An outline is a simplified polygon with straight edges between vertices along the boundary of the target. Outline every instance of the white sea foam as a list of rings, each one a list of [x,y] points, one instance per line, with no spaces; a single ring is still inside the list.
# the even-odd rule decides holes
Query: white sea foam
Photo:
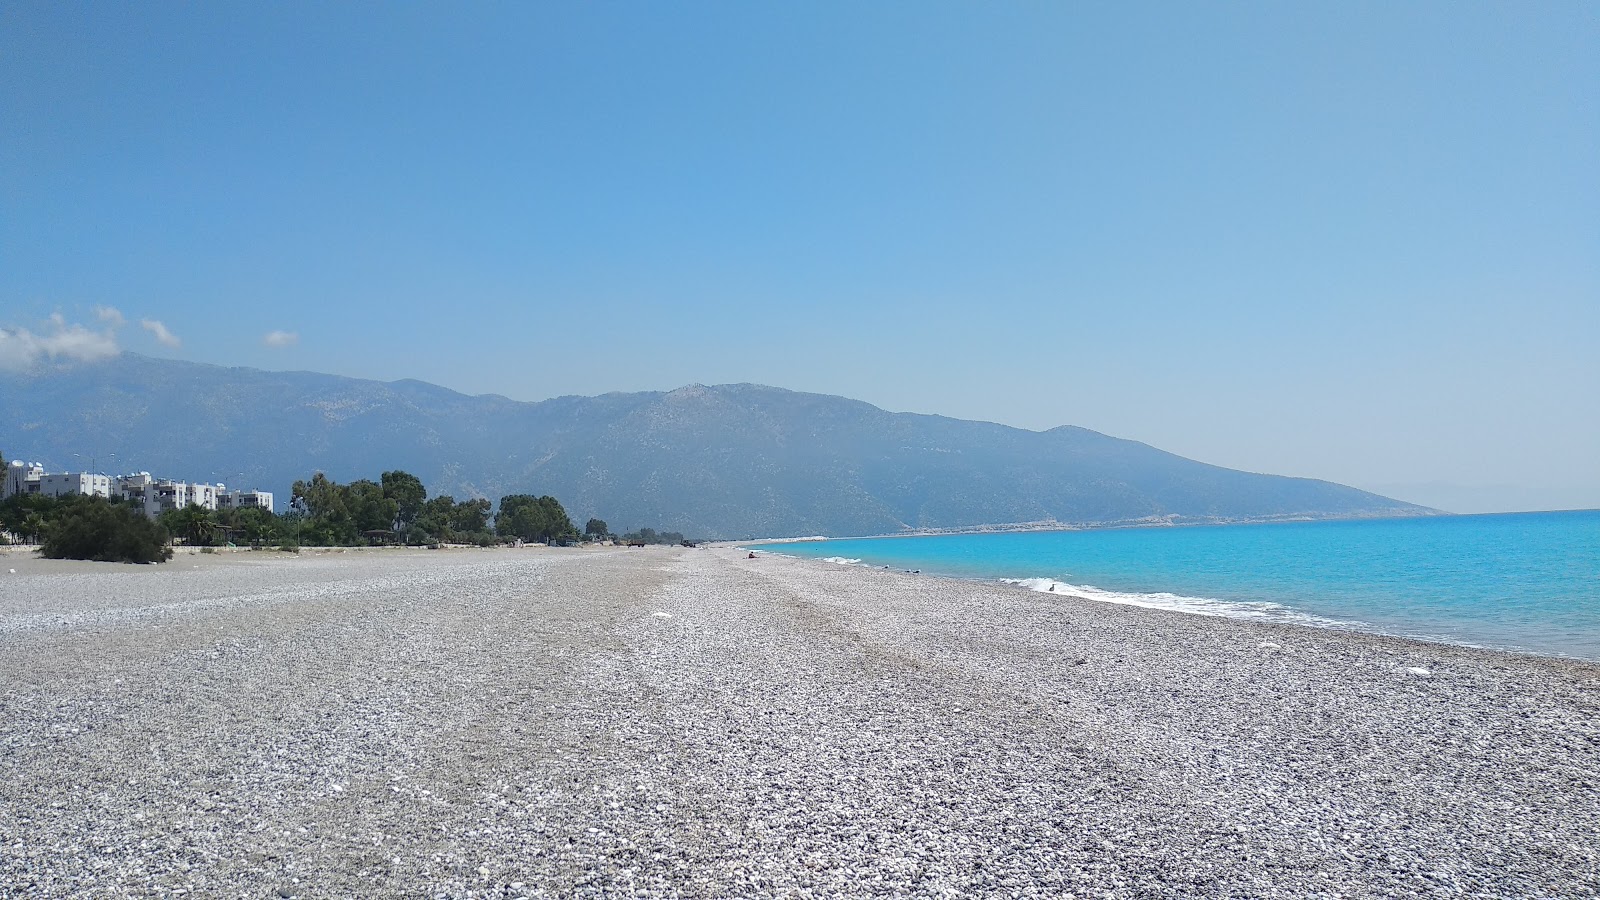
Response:
[[[845,565],[860,565],[862,560],[858,558],[851,558],[836,556],[832,557],[823,557],[822,561]]]
[[[1088,585],[1076,585],[1048,578],[1002,579],[1004,583],[1016,585],[1030,590],[1093,601],[1169,610],[1193,614],[1349,629],[1371,630],[1371,626],[1361,622],[1330,619],[1294,610],[1282,604],[1265,601],[1236,601],[1178,595],[1170,593],[1141,593],[1108,591]]]

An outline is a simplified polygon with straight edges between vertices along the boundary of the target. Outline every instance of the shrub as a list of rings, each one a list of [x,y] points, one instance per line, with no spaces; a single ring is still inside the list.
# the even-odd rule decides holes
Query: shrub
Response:
[[[110,503],[98,497],[75,497],[61,506],[39,552],[47,558],[143,563],[162,562],[173,557],[167,530],[126,505]]]

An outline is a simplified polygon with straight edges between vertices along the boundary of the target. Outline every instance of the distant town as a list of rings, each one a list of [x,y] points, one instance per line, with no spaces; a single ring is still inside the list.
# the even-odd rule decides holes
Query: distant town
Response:
[[[257,508],[270,512],[274,512],[274,498],[271,491],[228,489],[226,485],[159,479],[144,471],[123,475],[83,472],[48,473],[41,464],[12,461],[6,468],[4,485],[0,492],[0,501],[20,493],[56,497],[80,495],[122,500],[139,508],[152,520],[165,512],[195,506],[212,511]]]

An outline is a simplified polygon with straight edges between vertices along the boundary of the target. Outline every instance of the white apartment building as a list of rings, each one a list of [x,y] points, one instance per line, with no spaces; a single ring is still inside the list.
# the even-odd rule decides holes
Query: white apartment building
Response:
[[[37,463],[28,464],[14,459],[7,467],[3,489],[0,493],[0,499],[17,494],[32,493],[39,493],[41,480],[45,473],[43,467]]]
[[[40,475],[37,493],[47,496],[56,497],[80,494],[90,496],[97,496],[109,499],[112,495],[112,481],[111,476],[87,473],[53,473]]]
[[[146,514],[153,518],[164,512],[185,508],[193,504],[209,510],[217,509],[215,486],[190,483],[165,479],[155,480],[147,472],[123,478],[123,496],[141,502]]]
[[[186,507],[188,498],[187,485],[177,485],[169,481],[157,481],[147,471],[118,477],[118,494],[141,509],[147,516],[154,518],[167,509],[180,508],[180,504]]]
[[[77,494],[125,499],[142,509],[147,516],[154,518],[166,511],[196,505],[209,510],[244,508],[259,508],[273,512],[274,498],[272,492],[249,490],[228,491],[224,484],[193,483],[154,478],[148,471],[119,476],[88,473],[46,473],[41,464],[12,461],[6,468],[0,499],[22,492],[57,497]]]
[[[144,510],[147,515],[152,515],[150,508],[154,480],[149,473],[142,472],[129,475],[118,476],[118,489],[120,496]]]
[[[258,490],[235,490],[231,491],[219,490],[217,497],[218,509],[236,509],[259,508],[272,513],[274,506],[274,498],[272,493]],[[218,485],[219,489],[224,486]]]
[[[218,510],[218,495],[223,486],[203,483],[192,483],[188,484],[189,492],[189,503],[210,510]]]

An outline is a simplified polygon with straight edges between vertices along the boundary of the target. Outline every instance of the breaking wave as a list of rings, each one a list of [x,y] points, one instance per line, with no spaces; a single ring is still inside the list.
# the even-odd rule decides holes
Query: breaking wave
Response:
[[[1353,630],[1371,630],[1372,626],[1362,622],[1332,619],[1297,611],[1282,604],[1268,601],[1235,601],[1178,595],[1170,593],[1142,593],[1109,591],[1086,585],[1076,585],[1048,578],[1027,578],[1023,579],[1000,579],[1004,583],[1035,591],[1086,600],[1182,612],[1192,614]]]

